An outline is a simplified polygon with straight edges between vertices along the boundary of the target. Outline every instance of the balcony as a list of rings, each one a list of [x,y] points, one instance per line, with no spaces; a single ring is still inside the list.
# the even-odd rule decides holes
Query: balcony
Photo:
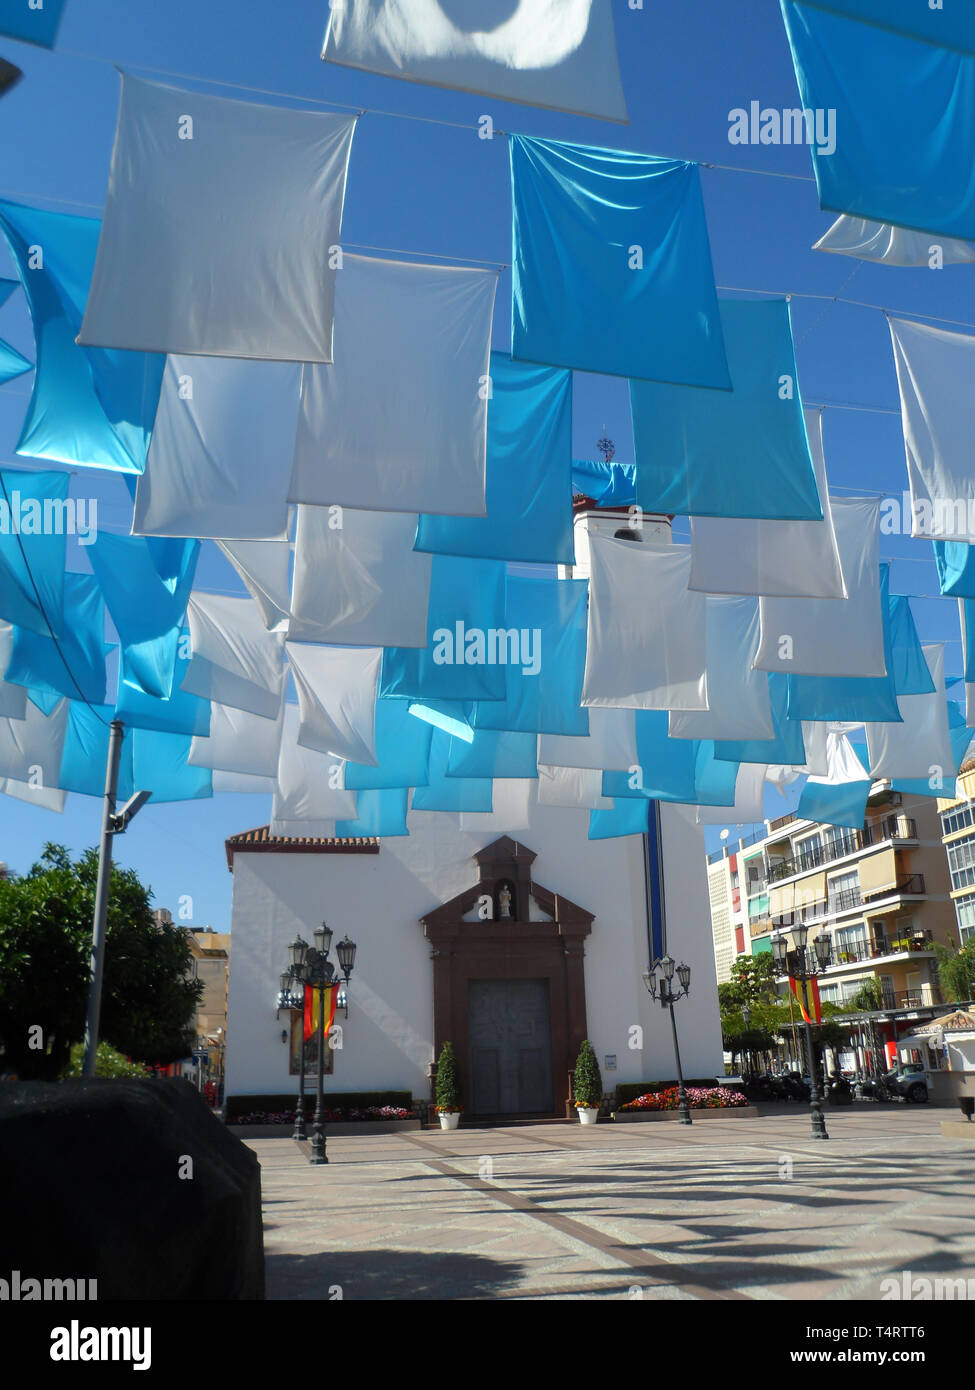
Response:
[[[867,825],[861,830],[849,830],[828,844],[803,851],[797,855],[779,860],[769,860],[768,882],[777,882],[822,866],[857,852],[890,841],[911,841],[917,838],[916,822],[911,817],[891,816]]]
[[[859,887],[832,894],[829,900],[828,907],[829,915],[835,915],[858,908],[863,904],[863,896]]]
[[[879,935],[871,941],[858,941],[842,944],[832,937],[831,952],[827,967],[829,969],[872,961],[909,952],[932,952],[933,936],[930,930],[922,933],[914,933],[910,937],[894,939]],[[815,950],[809,942],[806,951],[806,966],[810,969],[816,968]]]
[[[828,902],[821,901],[802,905],[790,913],[777,914],[771,918],[774,929],[787,931],[796,924],[821,924],[830,918],[889,897],[925,895],[925,879],[921,873],[900,878],[894,886],[865,894],[858,888],[848,889],[832,895]]]
[[[880,1004],[880,1009],[892,1011],[908,1009],[932,1008],[932,1001],[925,1002],[918,991],[898,992],[882,988]],[[850,998],[841,1000],[827,1001],[836,1003],[844,1010],[849,1004]],[[838,1015],[841,1018],[855,1016],[851,1013]]]

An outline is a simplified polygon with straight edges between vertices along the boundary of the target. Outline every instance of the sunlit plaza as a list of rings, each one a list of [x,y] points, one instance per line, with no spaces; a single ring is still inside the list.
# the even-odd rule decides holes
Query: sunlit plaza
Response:
[[[944,1110],[877,1107],[828,1115],[829,1142],[810,1140],[808,1114],[799,1107],[750,1119],[582,1127],[554,1124],[332,1138],[327,1168],[312,1168],[291,1139],[248,1140],[261,1163],[269,1299],[579,1299],[890,1301],[923,1295],[925,1281],[966,1278],[975,1266],[975,1199],[971,1183],[971,1145],[941,1136]]]

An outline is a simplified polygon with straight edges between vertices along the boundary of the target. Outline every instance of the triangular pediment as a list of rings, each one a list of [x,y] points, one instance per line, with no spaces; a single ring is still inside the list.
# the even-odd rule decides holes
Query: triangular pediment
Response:
[[[531,879],[531,868],[537,856],[535,852],[506,834],[472,856],[477,866],[477,881],[462,892],[428,913],[421,920],[428,936],[454,929],[462,923],[470,925],[487,924],[549,923],[554,926],[588,934],[594,915],[564,896],[554,893]]]

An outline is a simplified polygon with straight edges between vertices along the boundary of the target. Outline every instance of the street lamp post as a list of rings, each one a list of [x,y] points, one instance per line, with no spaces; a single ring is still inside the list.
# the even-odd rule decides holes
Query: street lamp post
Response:
[[[314,1165],[328,1163],[323,1115],[325,1030],[324,990],[335,980],[335,967],[328,958],[333,933],[324,922],[314,933],[315,946],[310,947],[299,938],[290,949],[292,956],[292,973],[307,988],[317,989],[320,993],[320,1005],[318,1019],[318,1039],[316,1105],[312,1126],[312,1150],[309,1162]],[[346,936],[336,947],[340,967],[347,985],[354,965],[356,945]],[[302,1057],[300,1075],[300,1120],[296,1120],[295,1138],[303,1137],[304,1034],[302,1029]]]
[[[789,951],[787,937],[784,933],[773,938],[772,943],[773,957],[777,968],[802,983],[814,979],[828,967],[831,954],[831,940],[828,934],[820,933],[813,941],[815,957],[814,965],[810,966],[807,949],[808,927],[802,923],[793,927],[794,951]],[[803,1009],[806,1045],[810,1075],[811,1137],[825,1140],[829,1138],[822,1109],[822,1100],[813,1046],[812,1029],[806,1010]]]
[[[116,810],[117,793],[124,728],[122,721],[115,719],[109,725],[109,741],[95,900],[89,971],[89,985],[82,1074],[87,1079],[95,1076],[99,1039],[102,991],[104,972],[114,836],[124,833],[132,819],[151,797],[149,790],[138,791],[120,811]]]
[[[304,1102],[305,1054],[303,1031],[304,1003],[304,989],[301,977],[301,969],[309,946],[300,936],[289,946],[290,970],[281,976],[281,989],[282,1007],[300,1008],[299,1042],[299,1084],[294,1131],[291,1138],[298,1143],[306,1140]]]
[[[690,967],[683,963],[676,968],[680,988],[675,992],[672,984],[675,971],[675,963],[672,957],[665,956],[642,975],[651,998],[660,1000],[661,1006],[669,1009],[678,1082],[678,1113],[679,1123],[688,1125],[692,1123],[683,1079],[673,1003],[689,994]],[[658,967],[662,973],[658,982],[656,974]]]

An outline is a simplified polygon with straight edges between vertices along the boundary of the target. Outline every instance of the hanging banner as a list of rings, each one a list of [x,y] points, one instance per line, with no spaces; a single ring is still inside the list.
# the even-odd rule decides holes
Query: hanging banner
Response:
[[[321,58],[332,63],[405,80],[623,123],[628,121],[619,68],[610,0],[519,0],[516,5],[492,6],[468,0],[354,0],[353,4],[333,2]]]
[[[193,92],[120,74],[122,87],[105,212],[85,315],[78,338],[81,345],[153,352],[313,363],[332,361],[333,305],[348,163],[357,117],[289,109]]]
[[[814,978],[807,980],[798,980],[790,975],[789,980],[790,989],[799,1006],[805,1021],[811,1024],[818,1024],[822,1023],[821,1005],[818,980]]]
[[[324,996],[324,1034],[327,1039],[334,1020],[339,985],[336,983],[320,988],[305,985],[304,990],[304,1024],[303,1037],[306,1042],[318,1033],[322,1018]]]

